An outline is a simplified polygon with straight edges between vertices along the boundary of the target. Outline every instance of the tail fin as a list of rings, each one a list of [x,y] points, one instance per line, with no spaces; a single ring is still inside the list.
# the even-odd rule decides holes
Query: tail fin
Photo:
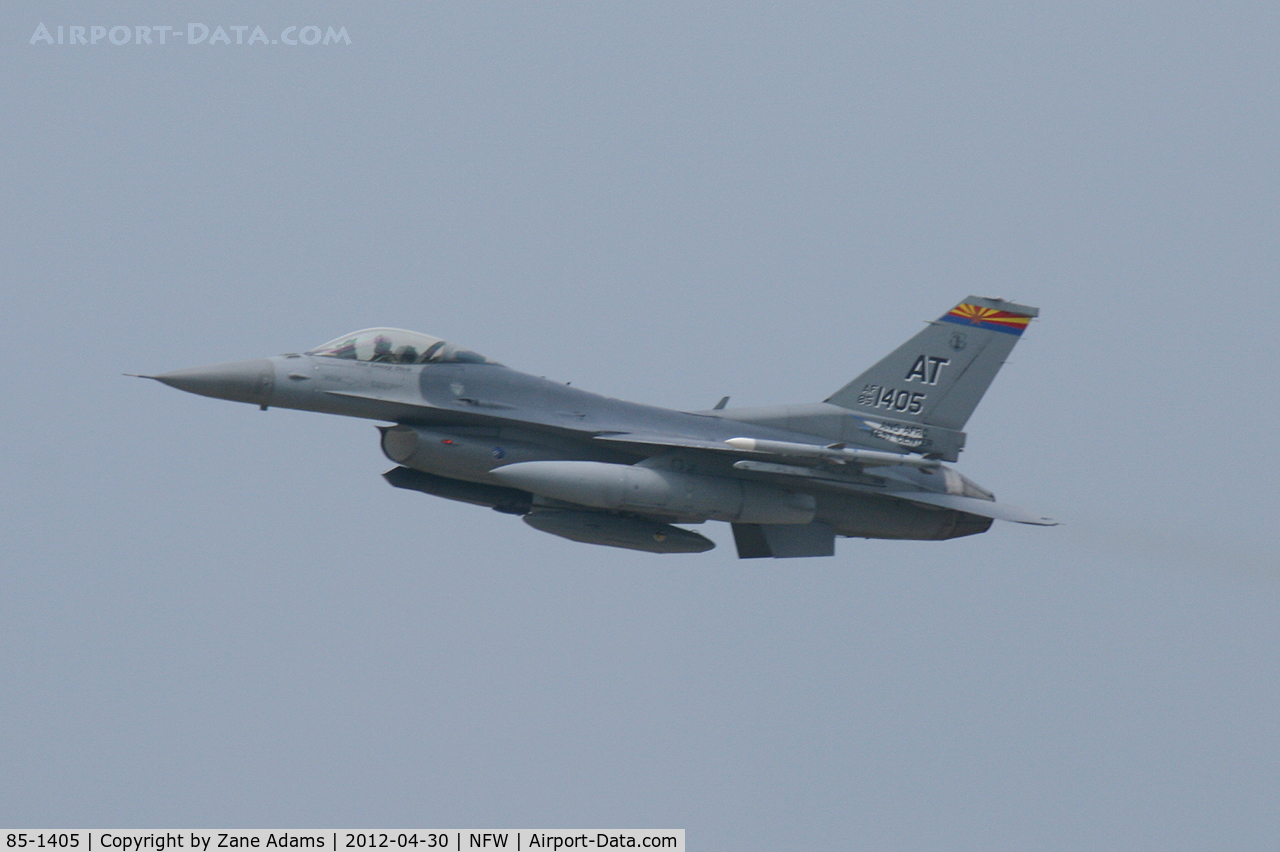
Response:
[[[1038,316],[1038,309],[1001,300],[970,296],[885,358],[828,398],[826,402],[862,413],[873,413],[899,420],[922,423],[960,431],[1032,318]]]

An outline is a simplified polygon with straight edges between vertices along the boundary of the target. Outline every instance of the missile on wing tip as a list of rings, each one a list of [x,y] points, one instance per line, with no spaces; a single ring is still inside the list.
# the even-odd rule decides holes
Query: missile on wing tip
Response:
[[[938,466],[937,461],[882,451],[856,449],[833,445],[829,446],[792,442],[756,439],[745,437],[736,437],[725,440],[726,444],[743,451],[794,457],[824,459],[859,464],[865,466],[883,466],[904,465],[923,468],[934,468]]]

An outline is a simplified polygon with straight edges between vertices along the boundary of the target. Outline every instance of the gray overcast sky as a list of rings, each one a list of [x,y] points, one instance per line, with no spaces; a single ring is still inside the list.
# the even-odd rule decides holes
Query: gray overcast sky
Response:
[[[2,8],[3,304],[7,344],[0,463],[0,823],[51,826],[687,827],[690,849],[1275,849],[1280,843],[1280,548],[1277,544],[1277,180],[1278,6],[1264,3],[540,4],[127,4],[105,13],[72,3],[9,3]],[[981,537],[934,543],[841,541],[835,559],[738,562],[726,525],[707,525],[720,548],[703,556],[657,556],[571,544],[489,511],[391,489],[370,423],[207,400],[121,376],[301,350],[356,328],[390,324],[444,336],[517,368],[614,395],[680,408],[818,401],[969,293],[1018,299],[1043,309],[977,412],[960,469],[1007,501],[1063,520],[1053,530],[1000,524]],[[29,45],[37,23],[56,25],[259,25],[273,38],[288,25],[346,26],[351,45]]]

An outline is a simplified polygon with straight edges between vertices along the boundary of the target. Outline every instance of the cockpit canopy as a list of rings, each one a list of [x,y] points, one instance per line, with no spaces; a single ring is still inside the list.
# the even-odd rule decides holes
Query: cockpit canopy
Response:
[[[370,362],[409,364],[444,363],[444,362],[489,364],[494,363],[475,352],[458,348],[441,339],[420,333],[394,328],[371,328],[344,335],[306,353],[311,355]]]

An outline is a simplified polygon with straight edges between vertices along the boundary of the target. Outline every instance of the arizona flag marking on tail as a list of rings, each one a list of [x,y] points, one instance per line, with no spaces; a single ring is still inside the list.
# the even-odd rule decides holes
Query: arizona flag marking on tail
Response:
[[[970,295],[899,347],[824,401],[830,404],[894,421],[928,425],[959,432],[1031,321],[1040,313],[1037,308],[1002,300]],[[926,442],[910,449],[917,452],[938,453],[942,451]],[[949,454],[954,456],[963,442],[963,436],[958,436]]]
[[[1016,335],[1021,335],[1033,317],[967,303],[962,303],[943,316],[941,320],[954,323],[980,327]]]

